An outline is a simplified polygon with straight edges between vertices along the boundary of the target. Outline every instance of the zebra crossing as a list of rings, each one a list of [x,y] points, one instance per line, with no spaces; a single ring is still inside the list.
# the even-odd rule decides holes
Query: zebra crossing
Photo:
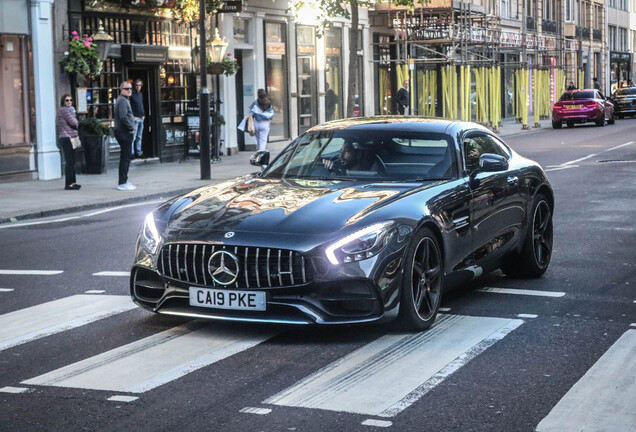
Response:
[[[524,319],[464,316],[447,313],[440,316],[435,326],[424,333],[388,333],[300,379],[294,384],[262,400],[261,406],[237,408],[241,413],[267,415],[278,406],[352,413],[370,416],[361,424],[378,427],[391,427],[391,420],[452,374],[524,324]],[[264,343],[281,332],[282,328],[239,327],[223,323],[213,326],[207,321],[194,320],[122,346],[21,381],[0,390],[7,394],[22,394],[34,387],[61,387],[113,392],[106,399],[118,402],[134,402],[145,393],[200,369]],[[630,328],[576,384],[537,426],[537,431],[546,432],[568,430],[628,430],[636,421],[634,378],[636,374],[636,329]],[[92,322],[135,309],[128,296],[86,294],[67,297],[9,313],[0,316],[0,351],[4,350],[54,334],[72,330]],[[606,407],[612,406],[610,420]],[[380,394],[373,388],[383,388]],[[611,381],[612,386],[602,386]]]

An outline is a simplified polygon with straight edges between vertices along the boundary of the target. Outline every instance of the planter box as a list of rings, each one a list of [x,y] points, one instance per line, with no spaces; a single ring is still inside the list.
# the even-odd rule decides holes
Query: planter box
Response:
[[[207,73],[210,74],[216,75],[220,75],[224,72],[222,63],[213,63],[208,65],[207,66]]]

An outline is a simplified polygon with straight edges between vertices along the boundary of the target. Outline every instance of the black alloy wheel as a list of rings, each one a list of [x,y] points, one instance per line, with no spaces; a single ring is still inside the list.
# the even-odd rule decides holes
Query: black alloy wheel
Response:
[[[416,235],[408,251],[402,286],[400,310],[400,320],[404,329],[415,331],[422,331],[428,329],[434,322],[440,306],[444,276],[441,251],[436,238],[430,229],[424,227]]]
[[[533,207],[531,225],[528,226],[528,230],[523,248],[521,254],[508,256],[501,267],[505,274],[512,277],[520,277],[537,278],[543,275],[547,269],[550,263],[553,245],[553,233],[552,212],[551,208],[544,195],[540,194],[535,199]]]

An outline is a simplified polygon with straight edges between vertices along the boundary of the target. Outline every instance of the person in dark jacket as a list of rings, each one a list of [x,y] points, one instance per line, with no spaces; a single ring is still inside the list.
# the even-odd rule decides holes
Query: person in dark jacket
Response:
[[[58,129],[58,136],[60,145],[63,151],[65,162],[65,190],[79,190],[82,186],[76,183],[75,162],[76,164],[75,150],[72,145],[71,138],[78,137],[78,121],[75,115],[75,111],[72,106],[73,98],[68,94],[64,94],[61,99],[61,106],[58,111],[56,121]]]
[[[410,95],[408,90],[409,84],[409,80],[404,80],[402,87],[397,93],[397,107],[399,115],[409,114],[410,104]]]
[[[129,99],[132,92],[132,84],[125,80],[120,87],[121,93],[117,99],[114,106],[114,134],[120,147],[119,177],[117,189],[124,191],[133,191],[137,187],[128,182],[128,174],[131,158],[132,160],[132,147],[134,128],[134,118]]]
[[[133,91],[129,99],[134,118],[134,130],[133,137],[132,154],[138,157],[143,157],[142,144],[142,139],[144,127],[145,111],[143,101],[143,95],[141,91],[144,82],[140,79],[136,79],[134,82]]]

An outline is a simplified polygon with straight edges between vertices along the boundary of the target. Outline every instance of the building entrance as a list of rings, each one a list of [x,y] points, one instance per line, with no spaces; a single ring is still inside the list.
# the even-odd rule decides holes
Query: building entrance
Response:
[[[142,92],[145,114],[144,125],[144,129],[142,137],[142,151],[145,158],[160,157],[159,144],[161,136],[160,134],[161,128],[157,123],[161,121],[159,102],[158,66],[148,66],[146,67],[129,67],[126,71],[126,79],[134,84],[137,79],[143,80]]]

